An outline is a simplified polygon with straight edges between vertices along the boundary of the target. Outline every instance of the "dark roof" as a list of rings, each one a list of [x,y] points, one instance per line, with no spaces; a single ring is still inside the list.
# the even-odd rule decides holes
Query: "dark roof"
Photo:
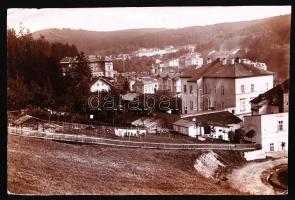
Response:
[[[99,80],[100,80],[106,83],[111,86],[113,86],[113,84],[108,80],[104,78],[100,77],[93,79],[90,84],[91,86]]]
[[[163,78],[168,78],[176,80],[178,80],[180,75],[178,74],[172,73],[162,72],[158,74],[157,77],[160,78],[160,77]]]
[[[182,119],[178,120],[172,124],[175,125],[185,127],[189,127],[194,126],[195,122],[185,119]]]
[[[195,117],[197,122],[205,123],[213,125],[221,125],[236,124],[241,122],[242,120],[236,116],[231,113],[227,111],[219,111],[221,112],[216,112],[204,114],[199,115],[190,117],[182,118],[191,121],[192,121],[193,117],[194,119]]]
[[[187,67],[183,69],[181,73],[180,78],[191,78],[196,74],[198,74],[200,68],[197,69],[195,66],[189,66],[191,67]]]
[[[286,93],[289,92],[289,78],[282,83],[271,89],[262,94],[258,95],[258,96],[250,101],[251,103],[255,103],[255,104],[260,102],[266,99],[272,102],[274,94],[280,96],[284,94],[282,93]]]
[[[204,75],[204,77],[217,78],[231,78],[248,77],[257,76],[272,75],[275,73],[254,66],[250,64],[234,62],[236,63],[232,64],[230,62],[226,62],[228,63],[224,65],[223,66],[221,62],[218,62],[209,69]]]
[[[30,115],[25,115],[19,118],[12,123],[15,125],[20,125],[27,121],[32,119],[42,121],[41,119],[34,117]]]
[[[216,60],[211,63],[207,64],[205,64],[201,67],[196,69],[194,68],[187,69],[183,71],[183,74],[179,77],[184,78],[191,78],[187,81],[196,81],[202,77],[206,78],[234,78],[249,77],[256,76],[273,75],[274,73],[267,70],[262,69],[252,66],[254,65],[244,63],[240,63],[236,62],[232,65],[230,61],[227,61],[227,63],[223,65],[222,61]]]

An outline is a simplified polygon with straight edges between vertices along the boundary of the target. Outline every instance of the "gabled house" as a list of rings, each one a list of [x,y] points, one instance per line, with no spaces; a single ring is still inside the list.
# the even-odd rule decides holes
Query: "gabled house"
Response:
[[[92,77],[108,77],[113,78],[114,76],[113,64],[111,59],[107,57],[101,58],[103,57],[99,57],[96,55],[88,55],[87,58],[88,64],[90,68]],[[64,57],[60,62],[61,68],[62,66],[62,71],[64,76],[67,74],[71,73],[74,69],[73,68],[75,62],[78,62],[76,57],[72,58],[73,57]]]
[[[251,114],[251,109],[250,100],[262,93],[273,87],[273,79],[274,73],[254,66],[246,63],[242,63],[239,59],[232,59],[230,62],[225,59],[218,59],[213,62],[209,61],[203,66],[199,68],[189,68],[182,73],[181,77],[182,93],[181,91],[182,103],[182,114],[191,114],[211,110],[227,110],[240,117]]]
[[[215,112],[204,114],[197,115],[190,117],[186,117],[179,120],[173,123],[173,130],[180,133],[193,137],[200,136],[217,139],[229,140],[229,133],[230,131],[234,132],[235,130],[240,128],[242,120],[231,113],[227,111],[223,111],[219,112]]]
[[[90,85],[90,92],[95,92],[110,91],[112,89],[113,85],[107,80],[101,77],[97,78],[95,78]]]
[[[251,104],[252,114],[251,116],[245,116],[244,121],[245,131],[254,133],[253,138],[248,138],[248,140],[256,143],[261,145],[262,150],[266,152],[283,151],[288,151],[288,127],[289,119],[288,114],[289,108],[289,79],[260,95],[250,101]]]

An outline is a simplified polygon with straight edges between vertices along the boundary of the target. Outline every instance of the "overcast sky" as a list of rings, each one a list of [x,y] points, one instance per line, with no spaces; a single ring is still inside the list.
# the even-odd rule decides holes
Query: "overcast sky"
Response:
[[[109,8],[72,8],[50,9],[8,9],[7,14],[7,24],[8,28],[13,28],[18,29],[20,22],[32,32],[47,28],[65,28],[80,29],[100,31],[107,31],[138,28],[179,28],[198,25],[206,25],[226,22],[241,21],[264,18],[274,16],[282,15],[291,13],[291,6],[241,6],[239,7],[161,7]]]

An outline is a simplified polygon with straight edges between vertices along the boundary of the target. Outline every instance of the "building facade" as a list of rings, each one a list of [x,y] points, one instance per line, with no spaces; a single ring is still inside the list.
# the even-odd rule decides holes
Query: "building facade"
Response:
[[[187,70],[180,76],[182,88],[181,94],[182,100],[182,114],[191,114],[211,110],[227,110],[238,116],[250,115],[251,111],[251,106],[249,102],[251,99],[273,87],[273,72],[267,71],[248,64],[242,63],[237,60],[232,60],[229,62],[220,59],[213,62],[209,62],[200,68],[192,68]]]
[[[157,92],[159,85],[158,87],[158,82],[155,80],[136,80],[134,84],[133,83],[133,88],[136,93],[145,94],[152,94],[156,93],[156,90]]]
[[[255,133],[253,138],[248,138],[248,140],[256,143],[261,145],[262,150],[266,152],[283,151],[288,151],[288,139],[289,115],[288,113],[289,109],[289,79],[273,88],[262,94],[258,95],[255,99],[251,100],[252,116],[245,116],[244,122],[245,130],[246,132],[253,131]]]
[[[110,91],[112,87],[112,84],[106,80],[102,78],[97,78],[99,79],[95,79],[90,85],[91,85],[90,88],[90,92],[95,92]]]

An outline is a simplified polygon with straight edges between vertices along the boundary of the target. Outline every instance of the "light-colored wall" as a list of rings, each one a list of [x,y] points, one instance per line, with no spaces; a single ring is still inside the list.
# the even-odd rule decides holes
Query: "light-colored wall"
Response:
[[[251,107],[250,100],[265,92],[273,87],[273,75],[268,75],[266,76],[260,76],[243,78],[239,78],[235,79],[235,84],[236,104],[236,114],[242,114],[251,113]],[[245,99],[246,103],[246,107],[245,111],[241,111],[241,107],[240,102],[241,99]],[[244,85],[245,91],[245,93],[241,93],[241,85]],[[254,92],[251,92],[251,84],[254,84]],[[268,83],[268,88],[267,90],[266,83]]]
[[[143,87],[144,87],[143,92],[144,90],[144,94],[154,94],[156,89],[157,91],[159,87],[157,82],[154,83],[145,83]]]
[[[204,133],[204,128],[202,127],[196,127],[195,129],[195,126],[186,127],[175,125],[173,125],[173,130],[185,135],[187,135],[191,137],[196,137],[198,135],[203,135]]]
[[[106,77],[110,77],[113,78],[114,76],[113,67],[113,63],[111,62],[105,62],[105,75]]]
[[[270,147],[270,143],[274,143],[274,150],[277,151],[282,151],[281,142],[285,142],[286,146],[285,145],[285,150],[289,149],[288,148],[288,114],[287,112],[285,113],[279,113],[275,114],[263,115],[261,117],[261,122],[262,142],[262,147],[265,151],[269,151],[270,150],[269,145]],[[278,121],[283,121],[283,131],[279,131],[278,128]]]
[[[252,141],[258,144],[262,144],[262,149],[266,152],[270,152],[270,143],[274,143],[274,151],[282,151],[281,143],[285,141],[285,150],[288,150],[288,112],[283,113],[269,114],[263,115],[259,115],[249,116],[245,117],[244,121],[245,129],[246,132],[252,129],[254,130],[256,134]],[[278,130],[278,121],[283,121],[283,130],[281,131]],[[247,140],[251,141],[251,138]]]
[[[104,90],[106,91],[110,91],[111,87],[110,89],[110,85],[107,84],[103,81],[99,80],[97,81],[91,86],[90,91],[92,92],[96,92],[100,91],[99,92]]]

